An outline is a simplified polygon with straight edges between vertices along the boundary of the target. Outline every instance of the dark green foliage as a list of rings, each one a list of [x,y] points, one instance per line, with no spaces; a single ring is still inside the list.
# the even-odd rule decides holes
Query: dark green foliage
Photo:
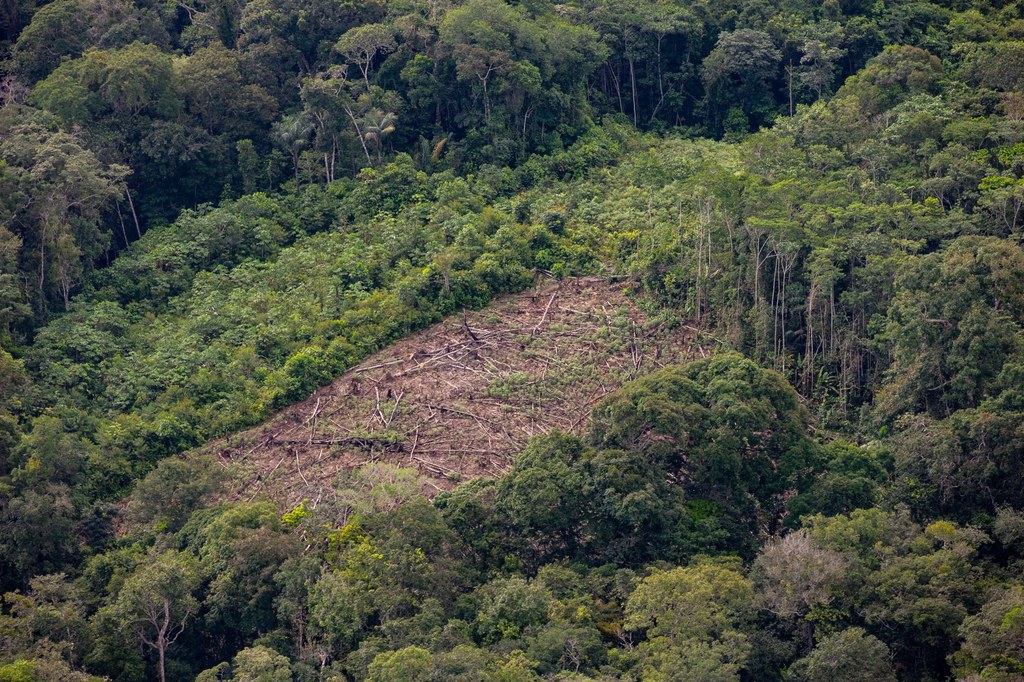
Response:
[[[46,76],[60,64],[63,56],[78,56],[88,44],[86,32],[89,18],[84,14],[82,5],[74,0],[59,0],[45,6],[33,15],[31,21],[20,34],[12,56],[17,74],[27,84],[32,84]]]
[[[554,557],[575,555],[581,543],[587,500],[583,495],[584,481],[579,470],[579,459],[584,445],[576,438],[555,433],[535,440],[520,454],[512,471],[500,481],[496,495],[496,511],[506,517],[518,536],[529,540],[540,563]]]
[[[22,584],[33,575],[56,572],[77,558],[79,547],[74,533],[75,521],[75,511],[70,489],[66,485],[52,484],[39,491],[28,489],[15,496],[7,497],[0,505],[3,523],[0,529],[0,561],[11,582],[17,581]]]
[[[804,492],[792,499],[787,506],[795,521],[806,514],[818,512],[831,515],[848,513],[855,509],[871,507],[878,501],[883,484],[888,480],[892,456],[878,445],[856,446],[836,440],[824,447],[822,453],[823,470]]]
[[[896,679],[890,661],[890,653],[884,643],[859,628],[852,628],[827,638],[820,642],[809,656],[796,662],[790,670],[794,679],[810,682],[826,682],[834,680],[841,680],[845,682],[892,681]]]
[[[1020,487],[1016,483],[1022,474],[1021,448],[1024,444],[1021,413],[978,409],[960,411],[941,421],[922,415],[905,418],[898,424],[896,436],[896,461],[899,489],[914,508],[928,514],[941,510],[964,520],[972,519],[978,514],[992,514],[1002,506],[1024,507]]]
[[[590,453],[582,463],[584,479],[579,497],[587,501],[585,555],[595,563],[609,563],[634,565],[661,557],[677,556],[681,552],[671,548],[677,534],[687,532],[679,527],[689,512],[683,508],[685,494],[668,480],[662,467],[654,466],[640,453],[618,450],[602,450]]]
[[[1024,654],[1021,650],[1018,635],[1022,626],[1021,620],[1022,608],[1022,591],[1020,585],[1011,585],[994,589],[989,599],[976,614],[965,619],[959,630],[965,646],[953,656],[962,670],[993,679],[1010,679],[1019,674],[1024,666]]]
[[[710,500],[734,522],[747,523],[752,531],[758,528],[777,528],[784,512],[782,502],[788,492],[802,492],[810,483],[809,475],[822,463],[819,448],[806,434],[808,416],[795,391],[776,373],[764,370],[742,356],[725,354],[681,368],[671,368],[647,375],[607,399],[595,409],[592,442],[601,447],[613,447],[642,452],[651,464],[667,472],[683,483],[689,497]]]
[[[915,260],[902,274],[907,280],[896,283],[901,290],[890,309],[887,335],[892,341],[892,361],[887,384],[878,396],[878,409],[884,416],[921,411],[940,416],[959,409],[976,407],[1001,390],[997,377],[1008,360],[1019,351],[1021,325],[1024,321],[1024,258],[1018,248],[999,238],[965,237],[954,241],[942,251]],[[930,296],[927,292],[942,292],[942,296]]]

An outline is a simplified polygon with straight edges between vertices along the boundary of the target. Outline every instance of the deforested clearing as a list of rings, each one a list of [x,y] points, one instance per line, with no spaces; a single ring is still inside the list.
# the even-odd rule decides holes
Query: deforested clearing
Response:
[[[622,283],[591,277],[544,283],[523,293],[504,296],[484,309],[449,319],[375,354],[305,400],[283,410],[260,426],[208,444],[201,452],[214,454],[232,474],[231,497],[251,499],[262,493],[286,507],[332,494],[334,478],[342,471],[376,461],[419,470],[428,495],[477,476],[497,477],[506,474],[514,456],[532,437],[556,429],[569,433],[583,434],[594,405],[625,382],[660,367],[685,362],[706,353],[716,343],[707,337],[700,345],[695,326],[647,312],[625,291]]]

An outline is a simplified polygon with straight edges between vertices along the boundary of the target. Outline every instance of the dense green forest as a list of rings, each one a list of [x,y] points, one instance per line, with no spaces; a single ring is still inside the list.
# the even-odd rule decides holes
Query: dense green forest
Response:
[[[501,682],[611,680],[1016,682],[1024,677],[1024,3],[1005,0],[783,0],[568,0],[194,0],[0,0],[0,682],[99,680]],[[717,353],[641,376],[595,404],[586,430],[533,437],[503,478],[452,482],[429,500],[416,473],[381,460],[344,474],[331,500],[288,508],[269,498],[227,501],[222,467],[190,450],[263,421],[386,346],[447,317],[548,278],[608,277],[667,323],[695,327]]]

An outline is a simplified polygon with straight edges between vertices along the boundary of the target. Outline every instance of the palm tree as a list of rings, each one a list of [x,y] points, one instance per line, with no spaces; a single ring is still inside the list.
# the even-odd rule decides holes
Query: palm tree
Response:
[[[373,142],[377,153],[378,163],[382,162],[382,147],[384,138],[394,132],[396,128],[397,119],[397,115],[393,113],[374,109],[365,116],[364,121],[363,134],[365,139]]]
[[[299,192],[299,156],[303,148],[307,146],[314,127],[313,123],[303,114],[295,114],[285,117],[273,126],[273,135],[276,142],[290,153],[293,164],[295,179],[296,191]]]

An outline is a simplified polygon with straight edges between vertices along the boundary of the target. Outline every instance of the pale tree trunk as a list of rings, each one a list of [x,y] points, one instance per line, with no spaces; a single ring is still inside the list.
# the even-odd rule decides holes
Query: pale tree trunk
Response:
[[[157,640],[157,645],[159,653],[159,662],[160,682],[166,682],[166,651],[169,644],[168,639],[168,632],[170,625],[170,601],[164,598],[163,606],[164,617],[159,632]]]
[[[126,231],[122,214],[120,210],[120,205],[118,200],[115,204],[124,241],[126,250],[129,246],[129,242]]]
[[[137,237],[141,239],[141,230],[139,221],[134,204],[130,190],[126,189],[126,193],[136,229],[137,233]]]
[[[371,91],[370,90],[370,85],[368,79],[368,73],[370,65],[372,58],[365,60],[365,62],[359,62],[359,67],[361,71],[364,78],[364,81],[367,92]]]
[[[357,120],[350,106],[345,106],[345,110],[353,125],[367,160],[372,164],[372,160],[365,142],[364,136],[360,128]]]
[[[480,78],[482,83],[484,99],[484,107],[485,119],[489,119],[490,113],[490,106],[488,88],[488,82],[491,70],[490,67],[486,74]]]
[[[159,647],[159,662],[160,682],[166,682],[165,661],[165,657],[166,647]]]
[[[627,57],[630,74],[632,101],[634,128],[638,126],[638,100],[636,82],[634,65],[634,61],[631,57]]]
[[[46,308],[45,301],[45,232],[40,239],[39,272],[39,277],[38,282],[40,301],[41,310],[45,312]]]
[[[791,59],[789,64],[785,70],[787,75],[789,108],[789,115],[792,116],[794,112],[793,80],[794,67]]]
[[[158,653],[159,676],[160,682],[166,682],[166,653],[169,646],[175,642],[178,637],[183,632],[188,613],[183,616],[180,623],[177,627],[172,627],[171,604],[170,599],[164,598],[161,604],[153,604],[148,608],[146,617],[141,620],[138,632],[141,641]],[[155,639],[148,639],[143,633],[142,624],[151,626],[156,632]]]
[[[624,105],[622,96],[619,76],[617,71],[618,65],[616,71],[613,71],[609,62],[607,69],[613,85],[615,89],[619,106],[620,112],[624,114]]]

